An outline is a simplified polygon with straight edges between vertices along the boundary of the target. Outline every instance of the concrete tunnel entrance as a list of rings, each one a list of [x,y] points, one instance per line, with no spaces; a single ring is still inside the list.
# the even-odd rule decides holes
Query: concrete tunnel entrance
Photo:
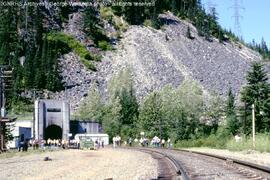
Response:
[[[53,124],[53,125],[48,126],[45,130],[45,140],[52,139],[50,140],[57,139],[62,139],[62,128],[58,126]]]

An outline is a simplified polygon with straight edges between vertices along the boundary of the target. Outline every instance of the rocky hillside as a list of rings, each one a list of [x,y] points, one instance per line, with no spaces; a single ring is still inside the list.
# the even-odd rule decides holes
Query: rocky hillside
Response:
[[[61,70],[61,74],[67,87],[67,91],[54,94],[50,94],[51,98],[63,99],[67,98],[70,102],[73,108],[77,107],[79,102],[86,96],[89,88],[93,82],[97,82],[103,95],[106,95],[107,84],[113,74],[118,72],[122,69],[127,67],[132,70],[135,83],[136,95],[140,100],[151,91],[160,89],[169,84],[175,87],[179,86],[184,79],[192,79],[198,82],[207,93],[212,92],[225,96],[230,86],[232,87],[234,93],[238,94],[240,89],[245,83],[245,77],[251,62],[256,61],[261,59],[260,55],[240,44],[225,42],[221,43],[214,39],[210,42],[198,35],[196,28],[189,23],[181,20],[169,13],[160,16],[160,18],[166,25],[160,30],[142,26],[131,26],[123,35],[123,37],[115,47],[117,49],[106,53],[101,62],[97,63],[97,72],[90,72],[79,62],[79,57],[72,53],[66,54],[60,58]],[[92,44],[86,44],[85,36],[80,29],[80,22],[73,19],[81,17],[77,14],[70,15],[70,20],[64,31],[72,35],[89,47]],[[187,28],[190,27],[193,39],[187,38]]]

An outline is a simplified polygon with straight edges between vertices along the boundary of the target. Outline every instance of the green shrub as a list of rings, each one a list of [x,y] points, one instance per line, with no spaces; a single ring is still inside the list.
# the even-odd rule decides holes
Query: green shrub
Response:
[[[96,70],[95,65],[88,61],[96,59],[94,58],[86,48],[84,45],[74,38],[73,37],[62,32],[52,32],[47,35],[47,40],[50,42],[54,42],[52,41],[63,43],[63,49],[64,47],[65,51],[67,50],[66,47],[67,47],[74,51],[80,58],[82,62],[88,69],[92,70]]]
[[[83,59],[82,58],[82,63],[89,69],[93,71],[96,71],[96,68],[94,64],[87,60]]]
[[[98,62],[102,60],[102,56],[100,55],[96,55],[95,57],[94,55],[94,60]]]
[[[226,138],[222,139],[219,138],[215,135],[209,135],[211,136],[207,137],[191,140],[186,140],[178,141],[175,146],[178,148],[198,147],[205,147],[220,148],[224,148],[226,145],[227,140]]]
[[[221,126],[221,127],[218,128],[217,132],[206,137],[201,137],[197,139],[184,140],[176,142],[176,147],[182,148],[193,147],[204,147],[221,148],[225,148],[229,138],[230,138],[230,136],[225,128]]]
[[[102,49],[103,51],[112,50],[112,46],[106,41],[102,40],[104,41],[99,41],[98,43],[98,47]]]

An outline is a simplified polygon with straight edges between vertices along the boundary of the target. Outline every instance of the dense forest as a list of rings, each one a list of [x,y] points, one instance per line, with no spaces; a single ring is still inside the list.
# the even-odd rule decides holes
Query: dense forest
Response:
[[[12,90],[8,92],[8,106],[10,107],[20,101],[26,101],[18,95],[23,91],[36,89],[39,90],[60,91],[64,88],[59,75],[58,60],[59,56],[69,52],[70,51],[75,51],[80,57],[85,66],[91,70],[95,70],[95,68],[90,61],[96,60],[94,56],[90,54],[80,42],[74,38],[64,33],[60,33],[62,23],[68,20],[68,14],[72,12],[72,8],[68,7],[57,7],[57,10],[49,10],[42,6],[6,6],[0,6],[0,45],[0,65],[10,65],[13,69],[13,73]],[[86,14],[91,10],[86,9]]]
[[[109,83],[109,97],[107,101],[102,101],[100,93],[95,85],[91,88],[88,97],[82,103],[79,110],[76,115],[78,119],[94,119],[102,123],[105,131],[112,137],[118,134],[124,139],[139,137],[140,132],[143,131],[147,137],[159,136],[165,139],[170,138],[175,142],[182,146],[200,146],[225,147],[227,142],[235,135],[241,135],[249,137],[251,133],[252,105],[255,104],[256,120],[256,132],[266,134],[270,132],[270,85],[268,81],[267,75],[261,63],[254,63],[247,76],[247,84],[241,92],[241,101],[240,105],[236,105],[235,98],[230,88],[228,90],[228,95],[226,100],[213,93],[209,99],[205,99],[202,88],[194,81],[188,80],[184,81],[178,88],[173,88],[169,85],[165,87],[160,91],[154,91],[144,98],[143,102],[139,105],[134,92],[132,74],[131,70],[124,70],[113,77]],[[184,143],[187,141],[192,141],[193,143]]]

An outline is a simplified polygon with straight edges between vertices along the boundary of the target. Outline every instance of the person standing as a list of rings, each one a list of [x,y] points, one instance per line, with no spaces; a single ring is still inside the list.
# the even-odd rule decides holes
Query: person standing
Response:
[[[113,137],[113,146],[115,149],[116,145],[116,137]]]
[[[132,145],[132,140],[131,136],[128,140],[128,143],[131,148]]]
[[[104,140],[102,138],[101,143],[102,148],[104,148]]]
[[[165,146],[165,140],[163,138],[161,141],[161,147],[164,148]]]
[[[170,138],[168,138],[167,142],[167,146],[169,150],[171,147],[171,142]]]

